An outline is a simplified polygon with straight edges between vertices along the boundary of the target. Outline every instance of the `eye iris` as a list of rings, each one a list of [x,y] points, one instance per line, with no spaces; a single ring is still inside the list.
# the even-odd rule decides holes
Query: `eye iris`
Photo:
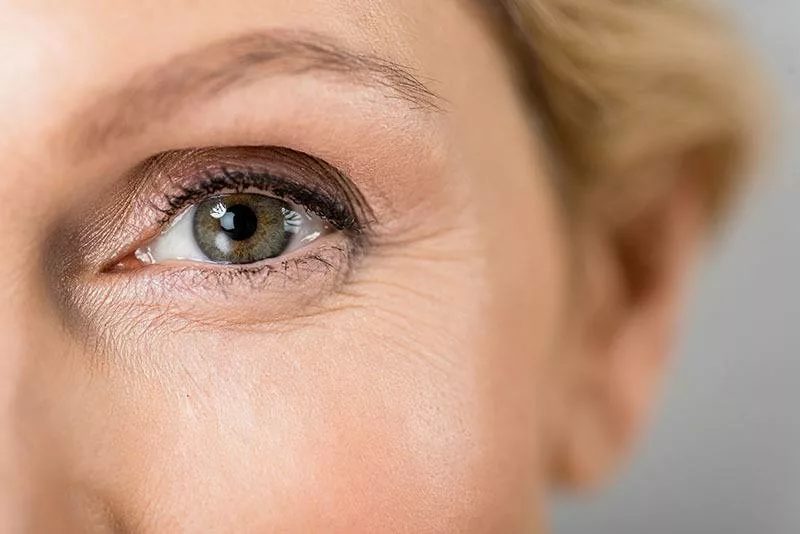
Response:
[[[225,213],[219,220],[219,225],[229,238],[235,241],[243,241],[251,238],[256,232],[258,228],[258,217],[250,207],[243,205],[235,205],[227,208]]]
[[[193,226],[194,238],[199,248],[211,261],[233,264],[247,264],[279,256],[286,251],[292,240],[293,235],[289,221],[296,213],[284,202],[278,199],[256,194],[230,194],[208,198],[198,205],[194,215]]]

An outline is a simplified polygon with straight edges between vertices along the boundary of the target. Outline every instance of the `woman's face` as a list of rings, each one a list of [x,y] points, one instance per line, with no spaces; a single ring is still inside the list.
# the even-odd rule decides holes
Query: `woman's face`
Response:
[[[0,102],[3,218],[0,245],[1,404],[0,461],[0,529],[4,532],[513,532],[536,521],[535,500],[542,488],[545,367],[557,350],[566,300],[566,260],[556,195],[540,160],[537,140],[481,13],[466,0],[282,0],[97,2],[1,0],[0,5]]]

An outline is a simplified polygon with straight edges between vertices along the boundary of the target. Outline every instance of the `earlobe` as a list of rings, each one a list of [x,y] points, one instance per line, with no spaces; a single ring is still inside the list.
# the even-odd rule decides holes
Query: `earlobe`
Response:
[[[554,475],[558,484],[581,488],[593,487],[602,481],[629,449],[650,411],[670,349],[689,273],[705,228],[702,205],[689,188],[673,191],[641,219],[631,222],[639,228],[620,228],[612,232],[586,232],[579,257],[582,277],[573,315],[578,318],[572,327],[567,349],[558,362],[560,421],[554,423],[557,429],[553,455]]]

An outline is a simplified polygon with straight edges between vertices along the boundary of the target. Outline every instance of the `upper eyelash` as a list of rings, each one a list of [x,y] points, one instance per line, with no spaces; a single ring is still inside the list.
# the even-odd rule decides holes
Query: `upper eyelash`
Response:
[[[227,190],[239,193],[251,188],[259,189],[278,198],[293,202],[317,215],[338,230],[345,231],[358,235],[364,233],[365,226],[356,215],[353,209],[341,200],[337,199],[317,188],[313,188],[276,174],[252,169],[234,170],[222,166],[217,172],[205,171],[203,180],[190,186],[181,186],[176,194],[164,196],[165,206],[155,207],[162,215],[161,224],[166,224],[185,208],[206,197]]]

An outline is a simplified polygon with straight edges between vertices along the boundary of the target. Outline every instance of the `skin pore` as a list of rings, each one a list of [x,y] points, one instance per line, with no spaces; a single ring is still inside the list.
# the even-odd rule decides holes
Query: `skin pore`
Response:
[[[0,307],[0,531],[12,533],[377,532],[541,532],[544,495],[558,483],[593,481],[614,461],[644,412],[668,342],[683,280],[701,224],[691,191],[678,188],[665,194],[658,229],[665,250],[654,285],[633,306],[625,299],[614,253],[591,231],[571,235],[544,145],[507,69],[507,59],[475,4],[461,0],[362,0],[108,1],[0,0],[0,103],[3,217]],[[247,268],[174,259],[147,264],[133,253],[162,233],[212,186],[216,193],[253,193],[316,201],[327,231],[307,246]],[[592,268],[591,276],[575,280],[575,248]],[[277,175],[287,193],[274,192]]]

